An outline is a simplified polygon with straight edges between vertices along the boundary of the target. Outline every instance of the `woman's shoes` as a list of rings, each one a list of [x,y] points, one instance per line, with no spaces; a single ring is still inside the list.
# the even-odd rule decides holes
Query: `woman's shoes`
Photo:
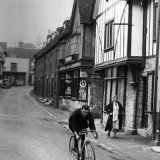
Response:
[[[117,139],[117,136],[113,136],[113,138]]]
[[[108,131],[108,137],[110,137],[110,131]]]

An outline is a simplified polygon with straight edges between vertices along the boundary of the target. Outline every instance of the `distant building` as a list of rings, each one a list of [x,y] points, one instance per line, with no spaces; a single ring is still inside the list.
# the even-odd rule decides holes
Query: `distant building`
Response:
[[[2,79],[2,75],[3,67],[5,60],[5,53],[2,47],[0,45],[0,79]]]
[[[3,78],[5,79],[9,79],[12,85],[27,85],[29,82],[29,77],[28,79],[30,72],[30,59],[22,58],[10,57],[6,57],[6,59],[3,70]]]
[[[33,57],[34,55],[37,51],[36,47],[33,44],[29,43],[24,44],[23,42],[19,42],[18,45],[18,47],[11,47],[7,48],[7,43],[5,42],[0,42],[0,44],[5,50],[7,54],[6,63],[5,61],[3,72],[3,78],[9,78],[13,86],[14,85],[33,85],[34,83],[34,61]]]
[[[3,73],[3,66],[5,62],[5,58],[7,55],[7,51],[6,53],[7,47],[7,43],[5,42],[0,42],[0,81],[1,81],[2,81]],[[1,82],[0,83],[3,83]]]

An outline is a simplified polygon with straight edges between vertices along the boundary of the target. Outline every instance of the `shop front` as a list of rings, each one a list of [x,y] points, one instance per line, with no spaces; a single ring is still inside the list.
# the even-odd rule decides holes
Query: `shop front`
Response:
[[[87,103],[88,89],[87,76],[87,72],[83,69],[78,68],[80,69],[70,70],[72,71],[61,72],[59,75],[60,88],[59,105],[61,107],[65,107],[69,109],[70,108],[77,108],[86,103]]]
[[[12,86],[24,86],[26,83],[26,73],[24,72],[3,72],[3,78],[5,79],[9,79],[10,82]]]

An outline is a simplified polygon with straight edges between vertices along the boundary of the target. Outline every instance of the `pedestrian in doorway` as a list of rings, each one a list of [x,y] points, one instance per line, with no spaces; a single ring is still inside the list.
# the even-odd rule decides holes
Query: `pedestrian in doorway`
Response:
[[[113,98],[113,101],[111,102],[106,106],[105,105],[105,110],[104,112],[108,114],[109,114],[109,116],[105,127],[105,131],[108,131],[108,137],[110,137],[110,133],[112,129],[114,134],[113,137],[113,138],[117,138],[117,135],[116,134],[118,130],[121,130],[122,126],[122,114],[123,108],[122,104],[118,101],[118,97],[116,94]]]

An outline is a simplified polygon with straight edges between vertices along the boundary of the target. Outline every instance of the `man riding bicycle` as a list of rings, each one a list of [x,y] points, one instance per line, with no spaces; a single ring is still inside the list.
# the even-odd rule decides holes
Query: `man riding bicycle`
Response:
[[[75,150],[77,153],[78,149],[78,141],[80,137],[79,136],[79,132],[83,130],[83,129],[87,129],[89,126],[90,130],[96,130],[96,129],[93,116],[92,115],[90,112],[90,110],[89,106],[85,104],[85,105],[82,106],[82,108],[77,109],[73,112],[69,118],[69,126],[70,130],[74,133],[75,137]],[[84,136],[81,136],[82,142],[81,146],[82,146],[85,138]],[[93,131],[93,136],[96,137],[96,133],[94,132]]]

